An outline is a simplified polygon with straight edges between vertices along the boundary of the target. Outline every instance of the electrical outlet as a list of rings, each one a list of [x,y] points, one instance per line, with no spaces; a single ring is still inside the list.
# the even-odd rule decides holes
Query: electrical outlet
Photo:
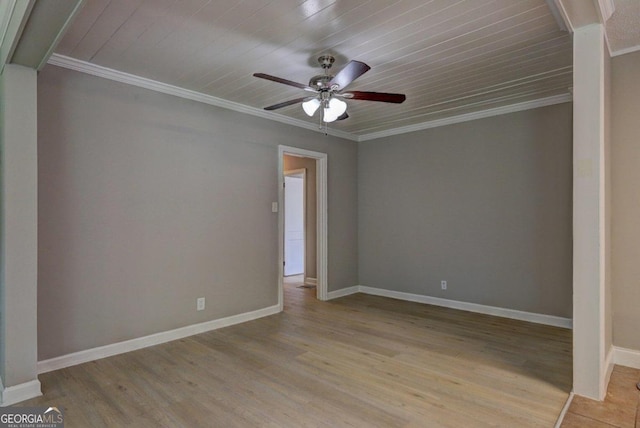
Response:
[[[441,283],[441,289],[443,290],[447,290],[447,282],[446,280],[442,280]]]
[[[197,298],[197,311],[201,311],[205,309],[205,298],[203,297],[199,298]]]

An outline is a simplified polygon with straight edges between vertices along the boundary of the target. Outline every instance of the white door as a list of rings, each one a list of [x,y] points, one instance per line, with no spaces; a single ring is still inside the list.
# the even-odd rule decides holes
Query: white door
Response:
[[[305,246],[304,235],[305,222],[304,217],[304,174],[299,173],[294,175],[285,175],[284,182],[285,182],[284,199],[285,208],[284,213],[285,232],[284,239],[284,276],[296,275],[304,273],[304,262],[305,258],[304,251]]]

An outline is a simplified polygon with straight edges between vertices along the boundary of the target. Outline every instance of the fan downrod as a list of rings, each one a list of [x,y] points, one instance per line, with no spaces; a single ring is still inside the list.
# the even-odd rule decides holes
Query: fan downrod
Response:
[[[335,77],[329,73],[329,70],[332,66],[335,61],[334,57],[330,55],[323,55],[318,58],[318,62],[323,69],[324,70],[324,74],[317,75],[312,77],[309,81],[309,85],[310,87],[319,91],[327,91],[330,89],[328,83]]]
[[[323,55],[318,58],[318,61],[320,65],[323,69],[330,69],[335,61],[334,57],[330,55]]]

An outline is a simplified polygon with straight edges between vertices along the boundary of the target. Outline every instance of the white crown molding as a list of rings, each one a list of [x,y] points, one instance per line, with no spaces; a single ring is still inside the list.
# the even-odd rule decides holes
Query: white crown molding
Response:
[[[572,102],[572,95],[568,93],[514,104],[458,115],[407,126],[361,135],[359,141],[365,141],[417,131],[448,125],[516,112],[563,103]]]
[[[54,53],[48,61],[49,64],[107,79],[211,105],[295,126],[317,132],[324,132],[315,124],[238,103],[130,74],[111,69],[84,61]],[[416,124],[362,135],[358,135],[334,129],[328,128],[328,134],[337,137],[359,142],[365,141],[463,122],[567,102],[572,102],[571,94],[563,94],[550,97],[503,106]]]
[[[440,298],[397,291],[377,288],[360,285],[358,285],[334,291],[328,293],[329,300],[360,292],[366,294],[392,298],[407,301],[421,303],[484,314],[519,320],[570,329],[572,328],[572,319],[566,318],[497,307]]]
[[[49,64],[107,79],[191,100],[263,118],[268,119],[314,131],[324,133],[324,127],[322,130],[315,124],[259,109],[198,92],[186,89],[149,79],[115,70],[73,58],[54,53],[48,61]],[[351,133],[329,128],[327,134],[354,141],[358,141],[358,137]]]
[[[614,57],[639,51],[640,51],[640,45],[636,45],[638,46],[634,46],[626,48],[615,50],[617,51],[610,52],[611,57]]]
[[[21,384],[0,389],[0,407],[9,406],[42,395],[40,381],[36,379]]]
[[[615,5],[613,0],[597,0],[598,10],[604,29],[603,27],[604,36],[607,47],[608,52],[610,57],[615,56],[610,44],[609,37],[609,33],[606,28],[606,22],[610,19],[613,14],[615,10]]]
[[[562,31],[573,32],[573,29],[567,15],[563,5],[561,4],[560,0],[545,0],[548,6],[552,15],[556,21],[560,30]]]
[[[614,0],[598,0],[598,4],[603,21],[603,23],[606,23],[610,18],[613,14],[615,10],[615,5],[613,1]]]
[[[85,350],[38,362],[38,373],[44,373],[115,355],[120,354],[179,339],[213,330],[238,324],[279,313],[281,310],[279,304],[258,310],[201,323],[125,341]]]

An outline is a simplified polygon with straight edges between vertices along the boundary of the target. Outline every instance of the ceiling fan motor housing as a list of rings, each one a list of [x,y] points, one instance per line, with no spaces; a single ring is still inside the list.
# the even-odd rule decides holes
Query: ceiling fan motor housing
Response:
[[[331,89],[328,83],[335,77],[329,74],[329,70],[332,66],[335,61],[334,57],[330,55],[323,55],[318,58],[318,62],[323,69],[324,70],[324,74],[313,76],[309,81],[309,85],[310,87],[319,91],[327,91]]]
[[[316,75],[309,80],[309,86],[314,89],[321,91],[330,89],[329,82],[335,77],[331,75]]]

